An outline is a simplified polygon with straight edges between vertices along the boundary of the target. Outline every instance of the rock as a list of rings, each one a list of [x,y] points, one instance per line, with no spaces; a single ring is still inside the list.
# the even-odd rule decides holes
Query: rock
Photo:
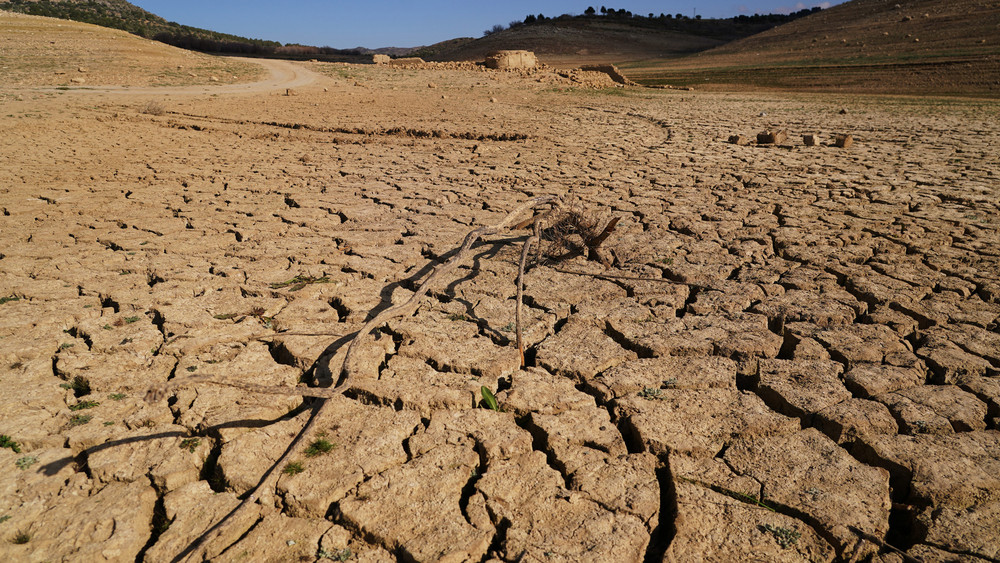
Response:
[[[816,135],[812,134],[804,134],[802,138],[804,146],[816,146],[818,143]]]
[[[530,367],[511,375],[510,388],[496,394],[502,408],[519,416],[527,416],[534,413],[547,415],[556,414],[570,410],[587,408],[595,406],[593,397],[576,389],[575,379],[552,374],[543,369]]]
[[[625,77],[616,66],[609,64],[603,64],[599,65],[586,65],[581,67],[581,70],[585,71],[600,72],[606,74],[616,83],[629,86],[638,86],[638,84]]]
[[[78,67],[77,71],[80,73],[87,73],[88,71],[88,69],[84,67]]]
[[[728,143],[743,146],[747,145],[751,142],[749,138],[743,135],[735,134],[737,135],[731,135],[728,139]]]
[[[388,64],[391,60],[391,56],[384,54],[374,54],[372,58],[372,62],[377,65]]]
[[[219,82],[220,79],[216,76],[215,75],[211,75],[209,78],[209,81],[212,82]]]
[[[287,88],[285,94],[287,96],[296,96],[298,95],[296,91],[290,88]]]
[[[853,145],[854,141],[852,134],[837,134],[835,137],[834,145],[839,148],[849,148]]]
[[[81,77],[75,77],[70,79],[70,82],[74,84],[82,84],[86,83],[86,79]]]
[[[538,67],[538,61],[533,52],[524,50],[501,50],[488,54],[484,63],[487,68],[502,70],[511,70],[532,69]]]
[[[764,131],[757,134],[757,144],[780,144],[786,141],[788,137],[787,130],[780,130],[778,131]]]

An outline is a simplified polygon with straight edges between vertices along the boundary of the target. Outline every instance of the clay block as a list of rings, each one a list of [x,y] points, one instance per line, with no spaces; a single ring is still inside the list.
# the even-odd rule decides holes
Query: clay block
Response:
[[[807,134],[802,137],[804,146],[817,146],[817,139],[815,135],[811,134]]]
[[[758,144],[779,144],[787,140],[788,136],[787,130],[781,130],[776,132],[768,131],[764,131],[757,134],[757,140]]]
[[[749,145],[750,139],[743,135],[731,135],[728,140],[729,144],[742,145]]]
[[[849,134],[838,134],[835,138],[835,146],[839,148],[850,148],[853,144],[853,136]]]

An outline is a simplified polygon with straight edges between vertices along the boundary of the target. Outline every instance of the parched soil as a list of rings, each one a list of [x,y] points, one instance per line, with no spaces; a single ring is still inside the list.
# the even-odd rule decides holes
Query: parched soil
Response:
[[[134,94],[2,88],[0,122],[0,434],[0,560],[171,561],[192,552],[192,544],[257,485],[311,417],[315,419],[272,488],[223,527],[204,555],[218,561],[485,561],[832,561],[838,558],[901,563],[887,543],[922,561],[1000,560],[1000,282],[1000,210],[998,202],[1000,103],[983,101],[790,94],[733,94],[621,88],[586,89],[557,74],[314,64],[294,91]],[[527,368],[521,368],[514,340],[515,279],[525,230],[486,238],[453,277],[436,285],[414,315],[389,320],[362,343],[346,394],[323,401],[191,383],[160,401],[143,401],[150,386],[197,376],[249,385],[330,388],[350,336],[377,312],[406,299],[471,229],[497,222],[527,198],[553,194],[597,225],[620,220],[603,247],[609,266],[579,256],[528,262],[523,313]],[[753,137],[764,129],[789,130],[781,145],[729,144],[730,134]],[[482,386],[495,393],[503,413],[481,407]],[[834,134],[854,135],[849,148],[833,147]],[[817,134],[819,146],[804,146],[802,134]]]

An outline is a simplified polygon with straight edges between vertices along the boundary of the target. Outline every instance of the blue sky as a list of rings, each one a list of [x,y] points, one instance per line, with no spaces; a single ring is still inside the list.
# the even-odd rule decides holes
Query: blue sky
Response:
[[[734,0],[627,1],[590,4],[583,1],[547,0],[495,0],[491,1],[425,0],[420,2],[401,0],[361,0],[347,1],[299,0],[283,2],[270,0],[130,0],[135,4],[170,21],[232,34],[275,41],[341,48],[364,47],[374,48],[391,46],[408,47],[427,45],[448,39],[466,36],[477,37],[494,25],[523,19],[527,14],[543,14],[550,17],[566,13],[580,14],[589,6],[625,9],[637,14],[683,13],[688,16],[699,14],[707,18],[759,13],[785,13],[819,5],[827,7],[844,1]]]

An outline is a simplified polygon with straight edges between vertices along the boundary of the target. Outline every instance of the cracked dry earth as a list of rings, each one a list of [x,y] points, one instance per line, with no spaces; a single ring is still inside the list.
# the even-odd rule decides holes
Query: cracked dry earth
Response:
[[[605,246],[615,261],[609,269],[580,257],[530,265],[525,284],[525,370],[513,344],[515,277],[524,232],[486,238],[453,278],[438,284],[413,316],[390,320],[365,341],[346,395],[327,400],[314,429],[263,501],[230,525],[206,555],[218,561],[487,561],[1000,561],[1000,282],[998,185],[1000,105],[991,101],[577,89],[550,75],[313,65],[326,76],[294,94],[147,96],[27,92],[5,99],[0,167],[0,431],[18,446],[0,448],[0,559],[24,561],[172,561],[238,504],[286,449],[320,402],[207,385],[186,386],[157,404],[142,401],[148,386],[193,375],[270,386],[329,386],[349,336],[376,312],[411,295],[434,262],[449,256],[470,229],[494,223],[530,196],[555,194],[593,217],[621,219]],[[791,132],[788,146],[736,146],[724,140],[773,126]],[[803,133],[853,133],[854,147],[802,146]],[[495,391],[504,413],[478,407],[481,385]],[[150,100],[163,103],[164,115],[142,113]]]

